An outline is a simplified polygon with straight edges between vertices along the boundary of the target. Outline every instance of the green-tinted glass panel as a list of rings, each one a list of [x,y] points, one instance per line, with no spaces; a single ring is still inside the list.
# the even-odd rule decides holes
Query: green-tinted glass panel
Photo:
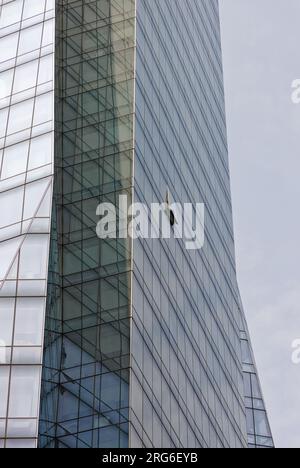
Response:
[[[101,447],[128,447],[129,383],[129,359],[131,268],[131,241],[115,239],[100,240],[96,235],[96,226],[99,219],[96,215],[96,209],[100,202],[116,203],[120,194],[127,194],[130,198],[132,193],[134,64],[135,42],[135,0],[117,0],[79,1],[66,0],[57,2],[56,53],[56,120],[55,179],[51,255],[50,259],[40,428],[40,447],[96,448]]]

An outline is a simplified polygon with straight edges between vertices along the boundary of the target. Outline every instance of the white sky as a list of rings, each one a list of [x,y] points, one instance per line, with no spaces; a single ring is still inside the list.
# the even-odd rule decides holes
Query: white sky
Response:
[[[228,131],[239,282],[250,330],[274,437],[277,447],[300,447],[300,365],[291,364],[291,342],[300,337],[300,111],[300,105],[291,104],[291,85],[294,79],[300,79],[300,56],[299,52],[300,36],[300,0],[220,0]]]

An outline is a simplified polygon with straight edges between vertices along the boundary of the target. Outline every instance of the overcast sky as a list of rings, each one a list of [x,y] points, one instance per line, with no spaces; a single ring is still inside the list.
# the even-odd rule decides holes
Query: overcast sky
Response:
[[[296,79],[300,79],[300,26],[300,0],[219,0],[221,9],[226,100],[234,214],[239,282],[250,330],[272,428],[277,447],[300,447],[300,365],[291,364],[292,342],[300,336],[300,105],[293,104],[291,98],[291,84]]]

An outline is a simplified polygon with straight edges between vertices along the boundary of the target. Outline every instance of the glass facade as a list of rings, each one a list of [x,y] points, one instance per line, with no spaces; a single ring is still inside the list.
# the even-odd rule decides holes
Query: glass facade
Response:
[[[141,447],[243,447],[247,445],[240,343],[241,314],[239,308],[236,278],[227,150],[218,10],[217,1],[138,0],[137,14],[135,199],[144,203],[163,202],[167,187],[174,201],[187,202],[204,202],[206,208],[204,249],[197,251],[187,251],[183,242],[174,239],[170,241],[135,241],[134,249],[131,408],[132,412],[131,445]]]
[[[65,0],[57,3],[56,34],[56,116],[55,177],[51,239],[51,252],[45,335],[43,382],[41,399],[40,446],[64,448],[128,447],[129,389],[129,353],[131,282],[131,241],[118,239],[99,240],[95,231],[97,223],[96,209],[99,203],[116,203],[120,194],[131,196],[132,191],[135,18],[135,2],[131,0],[92,0],[84,1]]]
[[[263,398],[259,380],[249,338],[249,334],[247,329],[247,325],[245,324],[244,329],[241,333],[242,356],[244,379],[244,390],[246,410],[248,440],[249,448],[274,448],[274,444],[267,415],[265,404]]]
[[[10,0],[1,2],[0,32],[0,285],[0,447],[83,448],[151,447],[156,448],[272,447],[273,443],[261,392],[237,285],[224,102],[221,43],[217,0]],[[173,202],[205,203],[205,246],[200,250],[188,251],[182,239],[100,239],[96,236],[97,206],[101,203],[118,204],[119,195],[127,195],[129,202],[163,203],[168,191]]]
[[[47,0],[1,1],[0,29],[0,256],[0,447],[12,448],[17,447],[31,448],[37,445],[40,388],[49,249],[51,200],[52,196],[53,161],[53,110],[54,70],[53,62],[54,50],[54,2]]]

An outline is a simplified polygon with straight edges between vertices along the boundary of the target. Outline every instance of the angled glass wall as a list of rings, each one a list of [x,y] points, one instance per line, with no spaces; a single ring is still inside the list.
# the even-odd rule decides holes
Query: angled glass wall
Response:
[[[145,203],[163,202],[168,188],[173,202],[205,203],[205,244],[202,250],[187,251],[184,242],[179,239],[143,241],[134,241],[133,315],[132,338],[131,416],[130,443],[132,447],[178,448],[185,447],[226,447],[238,448],[247,446],[247,438],[241,358],[240,330],[242,321],[236,277],[228,158],[227,151],[218,4],[217,0],[138,0],[137,9],[135,200]]]
[[[274,448],[274,443],[269,423],[265,405],[263,398],[255,362],[249,338],[249,334],[246,323],[244,329],[241,333],[242,352],[242,356],[244,379],[244,390],[247,422],[248,442],[249,448]]]
[[[135,0],[66,0],[57,2],[56,49],[56,114],[55,179],[51,236],[51,246],[45,339],[43,381],[41,401],[40,447],[96,448],[101,447],[128,447],[129,390],[129,347],[131,299],[131,243],[127,240],[99,240],[96,234],[97,217],[96,210],[99,203],[107,201],[116,205],[120,194],[128,194],[130,200],[132,191],[135,12]]]
[[[54,55],[54,1],[44,0],[3,0],[0,7],[0,211],[1,215],[0,226],[0,435],[0,448],[31,448],[37,445],[43,338],[47,283],[50,231],[50,219],[52,196],[54,126],[53,121]]]

